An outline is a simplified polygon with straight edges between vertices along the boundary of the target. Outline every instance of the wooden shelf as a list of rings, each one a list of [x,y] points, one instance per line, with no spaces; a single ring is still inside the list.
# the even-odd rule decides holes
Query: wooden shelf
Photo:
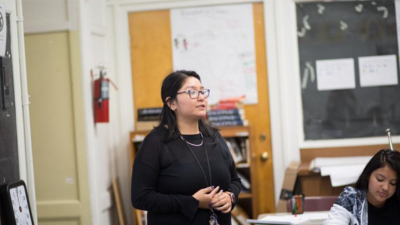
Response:
[[[247,126],[228,126],[224,127],[218,127],[222,136],[225,137],[248,137],[250,132],[250,128]]]
[[[251,199],[253,196],[253,194],[248,192],[241,192],[239,196],[239,199]]]

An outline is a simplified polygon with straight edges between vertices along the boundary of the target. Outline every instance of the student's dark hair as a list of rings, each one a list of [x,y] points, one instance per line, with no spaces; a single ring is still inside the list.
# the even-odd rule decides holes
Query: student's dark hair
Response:
[[[368,190],[368,185],[370,176],[374,170],[387,166],[388,166],[396,172],[397,178],[399,181],[400,169],[400,152],[395,150],[387,149],[382,149],[377,153],[373,156],[364,169],[362,173],[355,184],[355,188],[364,190]],[[400,202],[400,185],[397,180],[396,185],[396,191],[393,196]]]
[[[169,141],[179,137],[180,133],[177,127],[177,123],[175,114],[168,105],[168,102],[175,100],[177,96],[177,93],[183,85],[185,81],[188,77],[193,77],[197,79],[201,82],[200,76],[194,71],[179,70],[169,74],[164,78],[161,89],[161,95],[163,106],[160,125],[159,123],[158,128],[167,127],[168,131],[165,137],[164,136],[164,141]],[[210,125],[205,122],[203,118],[199,120],[199,130],[204,134],[202,135],[213,137],[214,140],[216,140],[216,136],[215,132],[217,129]]]

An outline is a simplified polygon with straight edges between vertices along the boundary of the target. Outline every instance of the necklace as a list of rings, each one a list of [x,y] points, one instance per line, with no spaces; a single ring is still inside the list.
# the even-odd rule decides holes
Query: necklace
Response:
[[[203,136],[201,132],[200,133],[200,134],[202,138],[202,142],[199,144],[195,144],[191,143],[186,140],[181,136],[181,139],[185,141],[187,145],[187,146],[194,157],[203,174],[207,186],[211,186],[212,182],[212,180],[211,169],[207,151],[206,150],[204,145],[203,144]],[[190,145],[197,147],[203,145],[203,149],[205,153],[207,161],[208,167],[210,181],[209,185],[203,168],[200,163],[200,162],[194,153],[195,152],[191,149]],[[213,209],[210,209],[211,214],[210,217],[209,224],[212,225],[219,225],[217,218],[217,216],[214,212]]]
[[[203,145],[203,136],[201,132],[200,131],[201,139],[202,139],[200,144],[194,144],[190,142],[185,139],[184,139],[182,135],[180,135],[181,139],[187,143],[188,144],[192,146],[198,147],[202,145]]]

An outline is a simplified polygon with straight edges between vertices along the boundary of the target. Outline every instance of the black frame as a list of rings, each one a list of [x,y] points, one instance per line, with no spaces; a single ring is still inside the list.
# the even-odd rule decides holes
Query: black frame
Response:
[[[5,224],[11,224],[16,225],[15,218],[15,216],[12,209],[12,204],[10,196],[10,189],[17,187],[23,186],[27,197],[27,201],[30,215],[31,223],[34,225],[33,217],[30,204],[28,191],[27,190],[25,182],[22,180],[17,180],[19,181],[12,182],[4,185],[2,194],[4,198],[1,200],[5,203],[1,205],[3,206],[2,215],[2,221],[4,220]]]

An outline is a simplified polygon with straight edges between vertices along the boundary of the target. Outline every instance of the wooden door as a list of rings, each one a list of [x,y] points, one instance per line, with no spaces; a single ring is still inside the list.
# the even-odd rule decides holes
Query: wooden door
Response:
[[[129,22],[131,42],[131,55],[134,109],[137,113],[137,108],[150,107],[160,107],[162,104],[160,93],[161,82],[166,75],[173,70],[172,59],[171,33],[170,22],[170,14],[169,10],[160,10],[156,11],[137,12],[129,14]],[[275,208],[274,197],[274,185],[272,160],[271,137],[269,105],[265,37],[263,7],[262,3],[253,3],[257,73],[258,104],[245,106],[245,113],[250,125],[252,128],[252,143],[254,143],[252,155],[252,163],[255,163],[255,168],[257,184],[253,189],[258,213],[263,213],[274,212]],[[260,158],[264,154],[268,154],[269,158],[265,161]]]

